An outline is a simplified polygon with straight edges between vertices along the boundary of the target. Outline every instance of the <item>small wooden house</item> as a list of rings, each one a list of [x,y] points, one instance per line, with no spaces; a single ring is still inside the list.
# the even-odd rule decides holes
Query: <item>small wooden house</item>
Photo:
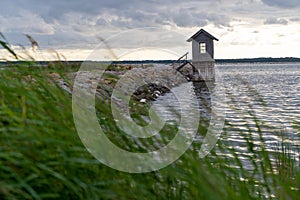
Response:
[[[205,30],[201,29],[186,41],[188,42],[192,42],[192,64],[197,68],[200,73],[202,79],[206,81],[213,81],[215,78],[215,71],[214,67],[215,63],[214,58],[214,40],[218,41],[218,39],[207,32]]]

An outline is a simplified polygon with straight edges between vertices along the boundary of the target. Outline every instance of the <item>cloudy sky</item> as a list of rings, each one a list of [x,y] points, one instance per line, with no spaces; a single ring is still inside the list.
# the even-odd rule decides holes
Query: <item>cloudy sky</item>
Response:
[[[45,59],[52,58],[60,54],[71,60],[86,59],[95,48],[106,48],[106,52],[98,52],[99,58],[122,57],[128,59],[168,59],[189,51],[190,44],[185,41],[202,27],[220,40],[215,44],[216,58],[240,58],[263,57],[300,57],[300,0],[184,0],[125,0],[74,0],[70,1],[58,0],[45,1],[37,0],[1,0],[0,15],[0,30],[10,42],[17,52],[20,48],[19,43],[27,48],[28,52]],[[40,48],[36,51],[30,50],[30,43],[24,34],[28,34],[38,41]],[[4,50],[0,50],[0,58],[5,57]],[[145,27],[155,27],[150,29]],[[102,43],[103,39],[107,42]]]

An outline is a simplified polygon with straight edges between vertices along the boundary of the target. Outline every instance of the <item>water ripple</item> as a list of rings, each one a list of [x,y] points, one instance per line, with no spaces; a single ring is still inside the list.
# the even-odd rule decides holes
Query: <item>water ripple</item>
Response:
[[[288,146],[293,154],[299,157],[300,134],[299,132],[300,120],[300,63],[290,64],[285,63],[279,64],[257,64],[243,64],[221,65],[217,66],[223,78],[227,96],[226,123],[224,130],[227,133],[221,136],[221,142],[229,146],[234,147],[234,151],[243,159],[247,159],[252,153],[248,151],[246,138],[253,140],[255,146],[254,150],[260,151],[261,140],[263,140],[268,151],[273,152],[279,145],[283,143]],[[177,110],[177,105],[173,98],[167,96],[159,98],[156,102],[157,105],[168,102],[168,105],[175,105],[171,108]],[[209,118],[208,108],[200,107],[199,111],[204,114]],[[233,157],[232,152],[224,153],[219,152],[219,156]],[[203,93],[201,99],[205,99],[209,103],[209,93]],[[180,89],[190,91],[191,85],[183,85]],[[163,111],[167,116],[171,115],[167,111]],[[252,163],[246,161],[247,165]],[[194,99],[199,101],[199,97]],[[197,141],[201,140],[200,136]],[[251,168],[251,166],[246,167]]]

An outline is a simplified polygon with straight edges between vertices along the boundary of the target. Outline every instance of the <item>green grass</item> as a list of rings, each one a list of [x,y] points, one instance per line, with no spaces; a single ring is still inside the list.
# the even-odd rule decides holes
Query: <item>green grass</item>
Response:
[[[289,147],[279,144],[277,153],[269,153],[265,148],[265,142],[262,138],[259,144],[260,150],[255,150],[254,140],[251,136],[252,131],[243,132],[249,153],[254,153],[249,158],[252,162],[254,169],[250,171],[244,168],[235,148],[226,143],[219,141],[215,149],[205,159],[200,159],[197,152],[200,148],[200,144],[196,143],[178,160],[169,166],[159,171],[143,174],[130,174],[117,171],[102,164],[88,153],[77,134],[72,115],[72,97],[52,81],[48,74],[52,72],[58,72],[63,78],[68,69],[54,66],[50,68],[29,68],[27,63],[19,66],[11,66],[4,70],[0,71],[0,199],[213,199],[299,199],[300,178],[299,167],[289,152]],[[114,142],[125,148],[132,150],[131,143],[122,136],[122,132],[117,129],[111,117],[109,106],[104,102],[97,102],[98,117],[107,116],[103,123],[103,128]],[[257,127],[259,136],[263,134],[260,128],[263,124],[255,118],[255,114],[250,114]],[[173,127],[165,127],[161,134],[171,133],[177,129]],[[217,156],[219,152],[224,153],[230,152],[233,157]],[[199,132],[205,133],[206,127],[199,127]],[[224,136],[230,130],[225,130]],[[273,165],[272,158],[276,158]]]
[[[48,199],[52,198],[81,199],[229,199],[244,199],[263,198],[272,194],[282,199],[289,198],[296,199],[300,191],[294,190],[299,188],[299,170],[287,150],[277,154],[277,166],[280,174],[271,169],[270,155],[263,148],[263,140],[261,151],[253,151],[253,139],[245,138],[250,152],[254,153],[255,170],[251,171],[244,170],[234,150],[224,144],[219,142],[216,149],[225,152],[231,151],[235,158],[217,157],[213,151],[209,157],[200,160],[196,152],[200,149],[199,144],[194,144],[186,154],[173,164],[159,171],[145,174],[130,174],[119,172],[103,165],[92,157],[83,146],[77,134],[73,121],[71,106],[71,96],[51,81],[48,74],[55,69],[30,68],[18,66],[1,71],[0,77],[0,172],[0,199]],[[115,137],[115,142],[119,142],[121,134],[110,119],[106,123],[105,129],[112,133],[109,137]],[[110,110],[103,103],[98,105],[98,109],[103,115],[110,116]],[[175,129],[169,128],[163,132],[171,132]],[[130,146],[125,142],[120,142],[122,146]],[[240,166],[232,169],[233,165]],[[259,121],[256,126],[260,126]],[[202,127],[204,132],[206,127]],[[283,146],[277,148],[287,148]]]

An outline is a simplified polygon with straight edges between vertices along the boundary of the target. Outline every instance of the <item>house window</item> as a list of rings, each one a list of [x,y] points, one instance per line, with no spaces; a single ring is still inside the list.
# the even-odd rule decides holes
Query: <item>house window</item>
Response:
[[[206,43],[200,43],[200,52],[201,54],[206,53]]]

